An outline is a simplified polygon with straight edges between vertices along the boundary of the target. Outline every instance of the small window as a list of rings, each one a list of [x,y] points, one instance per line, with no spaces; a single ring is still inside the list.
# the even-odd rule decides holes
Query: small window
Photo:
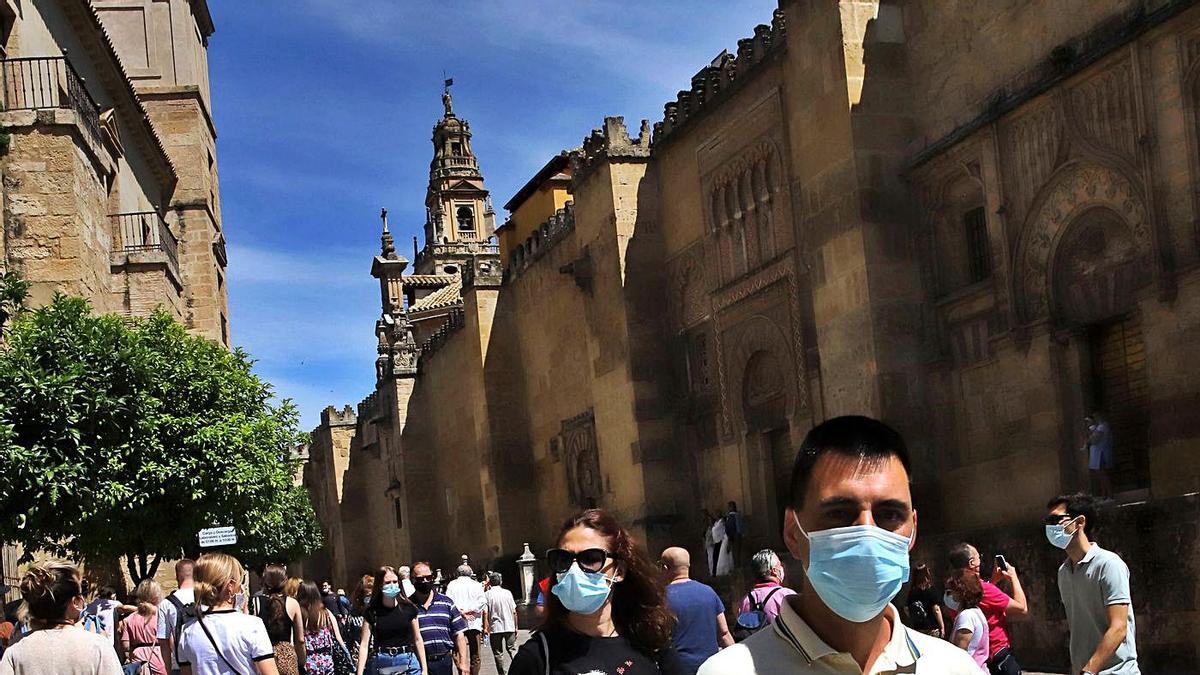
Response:
[[[471,231],[475,230],[473,211],[472,207],[464,205],[457,208],[456,213],[456,217],[459,230],[467,231]]]
[[[396,524],[396,528],[403,528],[403,523],[402,502],[399,498],[394,500],[394,505]]]
[[[990,277],[992,273],[992,266],[986,222],[985,210],[981,207],[967,212],[964,216],[964,221],[969,269],[970,283],[977,283]]]
[[[462,149],[462,143],[457,141],[451,142],[451,154],[454,156],[460,156],[463,154]]]
[[[453,265],[446,265],[443,269],[443,274],[450,275],[456,274],[458,272],[458,268]]]

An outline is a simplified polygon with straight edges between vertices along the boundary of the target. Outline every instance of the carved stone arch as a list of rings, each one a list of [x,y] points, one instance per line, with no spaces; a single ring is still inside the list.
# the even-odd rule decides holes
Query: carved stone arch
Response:
[[[739,326],[727,354],[731,387],[734,399],[729,406],[738,415],[740,431],[744,433],[762,427],[764,419],[747,419],[747,415],[762,415],[768,413],[773,387],[783,399],[779,412],[785,420],[794,416],[796,404],[795,358],[785,331],[767,316],[759,314],[750,318]],[[763,374],[762,368],[768,364],[772,370],[770,376],[775,384],[759,381]]]
[[[1052,264],[1058,247],[1070,225],[1086,212],[1096,208],[1106,209],[1125,225],[1143,260],[1150,260],[1153,248],[1151,226],[1145,199],[1138,185],[1123,172],[1112,167],[1091,163],[1073,162],[1062,167],[1045,186],[1036,200],[1020,233],[1014,263],[1014,275],[1018,315],[1027,324],[1050,316],[1052,295],[1049,283]]]

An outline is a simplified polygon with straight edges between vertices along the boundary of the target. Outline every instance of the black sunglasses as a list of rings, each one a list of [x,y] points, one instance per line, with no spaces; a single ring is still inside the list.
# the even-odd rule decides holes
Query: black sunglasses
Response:
[[[574,562],[578,562],[580,568],[587,572],[600,572],[604,567],[606,560],[610,558],[617,559],[618,556],[600,548],[592,548],[577,552],[568,551],[560,548],[553,548],[546,551],[546,560],[550,570],[556,574],[566,573]]]
[[[421,576],[414,576],[411,578],[415,581],[433,581],[436,577],[432,574]]]

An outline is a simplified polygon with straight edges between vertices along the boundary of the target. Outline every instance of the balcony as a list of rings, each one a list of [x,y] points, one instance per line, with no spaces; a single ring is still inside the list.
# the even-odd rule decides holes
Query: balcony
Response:
[[[177,240],[166,224],[161,214],[155,211],[112,214],[114,250],[125,254],[158,251],[163,252],[174,269],[178,270]]]
[[[94,143],[100,144],[100,108],[85,88],[84,81],[65,56],[55,57],[29,57],[0,59],[0,83],[2,87],[4,111],[24,110],[65,109],[76,111],[81,125]]]

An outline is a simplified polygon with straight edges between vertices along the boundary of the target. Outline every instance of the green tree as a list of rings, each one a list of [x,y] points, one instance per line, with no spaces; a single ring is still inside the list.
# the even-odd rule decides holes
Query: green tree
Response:
[[[198,553],[197,531],[205,527],[235,525],[240,541],[230,551],[252,565],[297,558],[321,545],[321,532],[306,491],[293,483],[299,461],[292,451],[298,438],[296,409],[287,401],[274,405],[271,387],[252,373],[252,360],[241,350],[230,352],[211,341],[187,334],[180,324],[161,311],[141,320],[92,313],[86,300],[59,296],[51,304],[19,315],[6,332],[7,345],[0,349],[0,541],[17,541],[29,549],[93,560],[123,557],[134,580],[154,574],[161,560]]]

